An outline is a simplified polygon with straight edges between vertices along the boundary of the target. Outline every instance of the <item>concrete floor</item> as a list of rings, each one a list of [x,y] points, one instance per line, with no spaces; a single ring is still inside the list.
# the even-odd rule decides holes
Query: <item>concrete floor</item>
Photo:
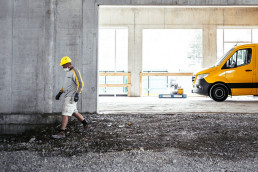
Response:
[[[258,113],[258,96],[240,96],[230,97],[224,102],[216,102],[208,97],[198,96],[200,97],[176,98],[172,99],[166,98],[161,99],[157,97],[99,97],[99,113],[110,114],[125,114],[123,113],[132,114],[159,114],[182,113]]]

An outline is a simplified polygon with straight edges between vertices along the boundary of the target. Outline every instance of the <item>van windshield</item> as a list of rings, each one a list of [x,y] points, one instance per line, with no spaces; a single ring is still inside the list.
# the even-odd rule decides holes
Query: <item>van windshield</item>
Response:
[[[224,60],[234,49],[233,47],[232,49],[231,49],[227,52],[221,57],[219,58],[215,64],[215,66],[219,66]]]

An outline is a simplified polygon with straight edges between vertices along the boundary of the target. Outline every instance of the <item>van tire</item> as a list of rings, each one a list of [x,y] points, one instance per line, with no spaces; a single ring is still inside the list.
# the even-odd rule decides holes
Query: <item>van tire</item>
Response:
[[[211,87],[209,95],[210,95],[210,96],[214,101],[221,102],[226,100],[229,94],[228,88],[223,84],[215,84]]]

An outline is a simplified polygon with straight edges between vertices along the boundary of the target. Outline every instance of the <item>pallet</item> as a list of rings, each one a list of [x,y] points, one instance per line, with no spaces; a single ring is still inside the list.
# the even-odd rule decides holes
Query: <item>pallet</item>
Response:
[[[187,98],[187,95],[185,94],[159,94],[159,98]]]

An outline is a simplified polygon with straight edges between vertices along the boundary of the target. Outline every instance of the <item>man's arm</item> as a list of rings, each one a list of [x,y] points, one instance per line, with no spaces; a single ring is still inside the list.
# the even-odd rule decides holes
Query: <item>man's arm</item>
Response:
[[[63,88],[61,88],[61,90],[59,92],[56,96],[56,100],[60,100],[59,99],[63,92]]]
[[[78,71],[75,67],[73,71],[72,69],[72,71],[74,74],[77,87],[75,95],[74,100],[76,103],[79,99],[79,95],[83,89],[84,85],[83,81],[81,77],[81,75],[79,71],[79,69]]]

